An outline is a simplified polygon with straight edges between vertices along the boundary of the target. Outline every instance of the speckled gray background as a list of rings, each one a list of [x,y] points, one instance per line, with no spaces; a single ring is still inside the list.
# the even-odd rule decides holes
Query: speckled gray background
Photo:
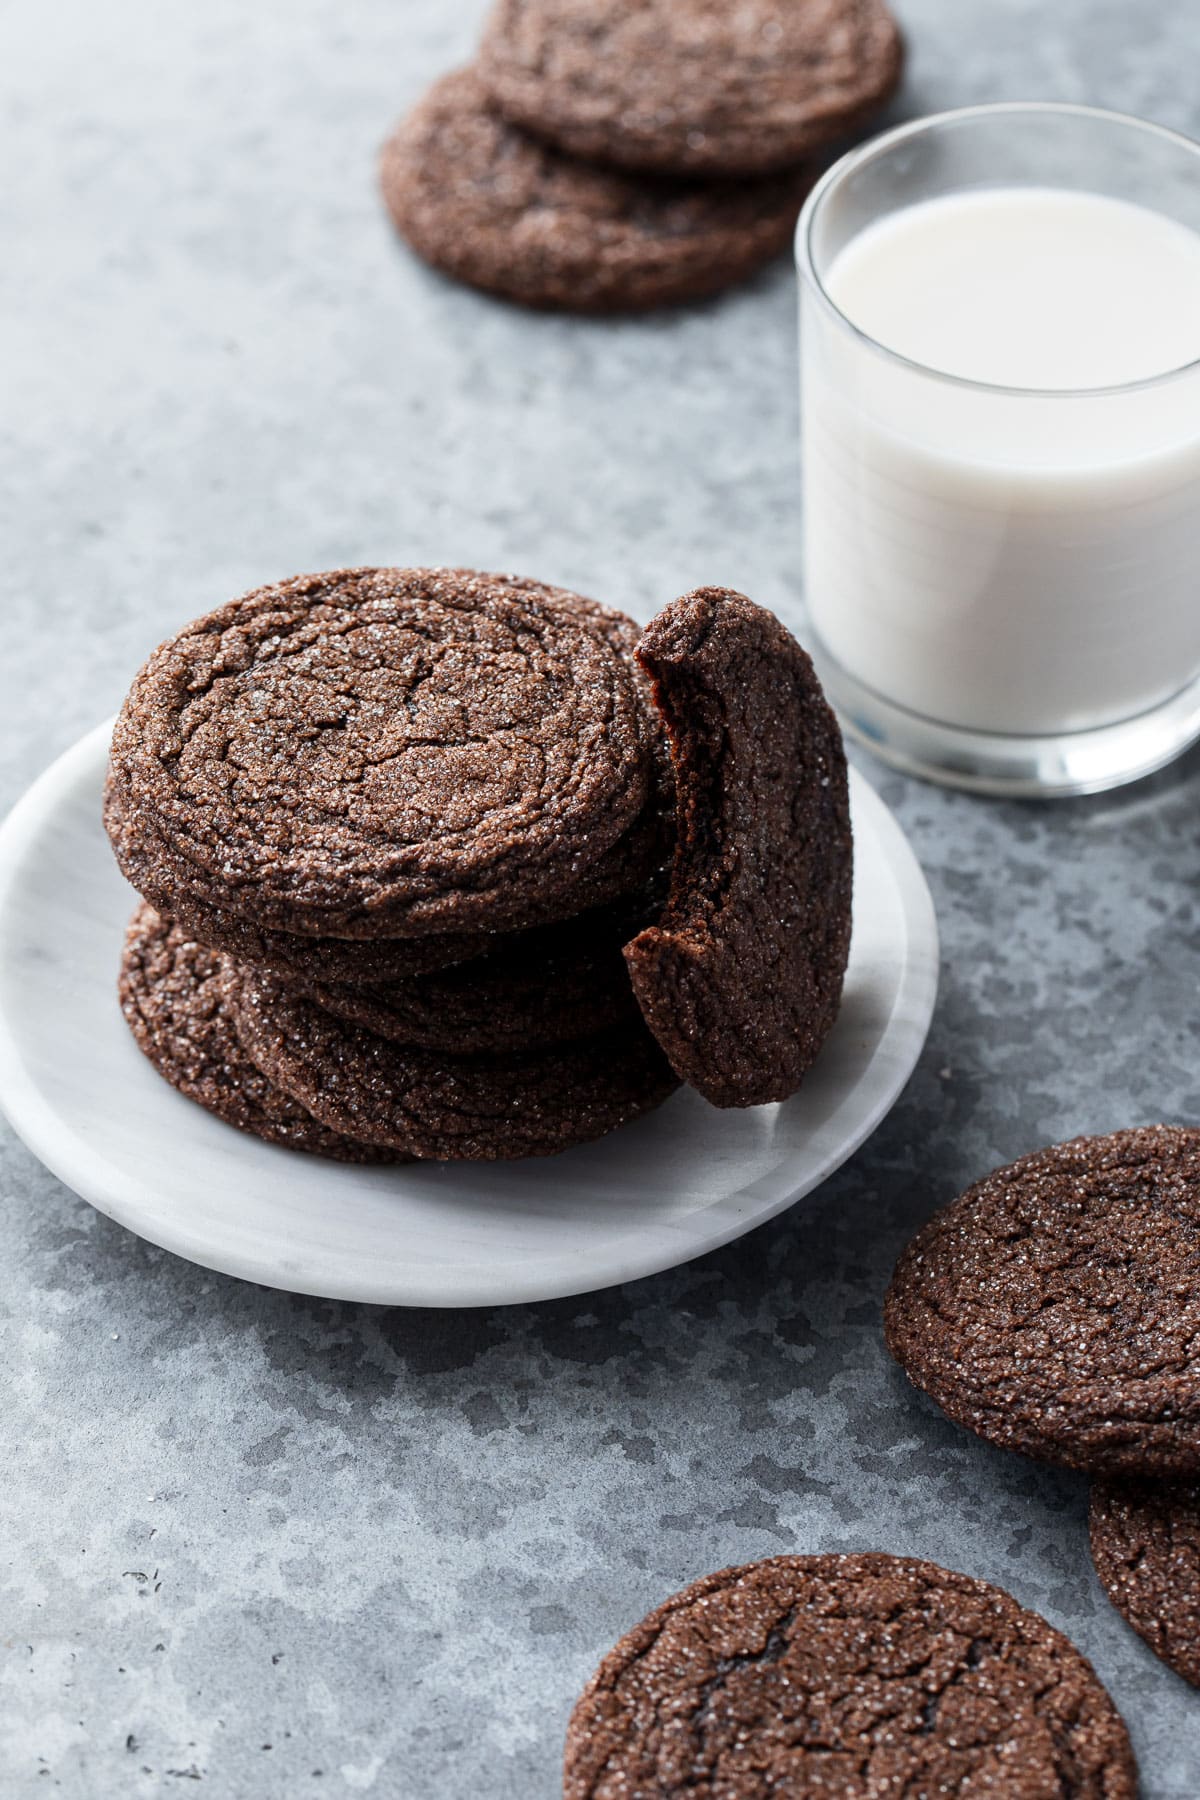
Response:
[[[378,1800],[552,1800],[569,1702],[602,1649],[657,1599],[708,1568],[778,1550],[874,1546],[926,1555],[1005,1584],[1080,1641],[1130,1719],[1149,1797],[1186,1800],[1200,1792],[1200,1699],[1150,1657],[1102,1599],[1085,1552],[1085,1483],[988,1450],[942,1422],[889,1365],[879,1337],[879,1300],[897,1250],[928,1210],[993,1163],[1072,1132],[1199,1115],[1198,758],[1118,797],[1044,808],[977,802],[869,770],[908,828],[936,892],[945,952],[941,1001],[919,1072],[887,1124],[838,1179],[777,1223],[690,1268],[586,1299],[475,1315],[391,1313],[291,1298],[207,1274],[139,1243],[70,1195],[6,1132],[0,1145],[5,1473],[0,1481],[0,1792],[146,1796],[194,1780],[215,1800],[371,1794]],[[111,708],[150,645],[186,618],[263,579],[347,561],[449,561],[515,567],[648,612],[695,582],[728,582],[795,616],[797,529],[792,278],[786,265],[713,307],[613,326],[530,318],[442,283],[392,242],[373,193],[373,152],[394,116],[431,75],[467,55],[481,7],[438,0],[204,0],[9,0],[0,17],[3,617],[0,669],[0,802]],[[1107,103],[1200,129],[1196,0],[905,0],[913,53],[904,111],[995,97],[1061,97]]]

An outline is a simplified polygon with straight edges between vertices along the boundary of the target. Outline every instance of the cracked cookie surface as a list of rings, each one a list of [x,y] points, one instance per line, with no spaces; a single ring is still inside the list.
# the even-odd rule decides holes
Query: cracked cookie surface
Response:
[[[882,104],[898,85],[903,59],[902,39],[893,16],[880,0],[737,0],[499,0],[484,31],[479,72],[506,117],[578,156],[633,168],[742,175],[785,167],[850,129]]]
[[[384,1163],[398,1160],[389,1151],[359,1143],[323,1125],[261,1072],[242,1049],[226,1006],[222,981],[224,960],[157,915],[149,905],[139,906],[127,930],[119,982],[120,1004],[135,1041],[160,1074],[185,1095],[227,1123],[271,1143],[347,1162]]]
[[[666,723],[675,775],[677,844],[667,906],[660,920],[626,946],[626,960],[641,1010],[679,1077],[718,1106],[746,1106],[784,1099],[797,1090],[836,1020],[850,942],[852,853],[846,766],[840,731],[806,654],[774,616],[731,590],[701,589],[669,604],[649,624],[637,650]]]
[[[1136,1773],[1126,1729],[1090,1664],[1062,1634],[997,1587],[925,1562],[878,1553],[776,1557],[704,1577],[654,1610],[605,1657],[574,1709],[566,1736],[564,1800],[818,1800],[895,1800],[896,1796],[993,1794],[1006,1800],[1136,1800]]]
[[[381,154],[381,184],[396,229],[425,260],[458,280],[529,306],[600,313],[639,309],[702,298],[746,278],[788,245],[812,174],[798,169],[748,182],[654,180],[588,166],[525,134],[499,115],[473,69],[441,78],[398,127]]]
[[[540,584],[455,570],[357,570],[301,577],[256,591],[195,622],[155,652],[134,682],[114,730],[111,774],[128,824],[166,846],[162,887],[212,905],[267,929],[356,938],[518,929],[628,893],[661,861],[656,729],[630,651],[636,628],[622,616]]]
[[[446,933],[420,938],[354,939],[309,935],[267,928],[188,892],[193,877],[191,867],[142,822],[132,817],[110,768],[104,795],[103,822],[122,874],[153,908],[203,945],[237,959],[259,963],[283,980],[359,985],[405,981],[482,956],[495,944],[494,933]]]
[[[1157,1479],[1105,1478],[1093,1484],[1089,1513],[1089,1534],[1093,1560],[1101,1582],[1114,1606],[1161,1660],[1194,1686],[1200,1687],[1200,1480],[1165,1482]]]
[[[887,1346],[906,1372],[952,1419],[1002,1447],[1085,1470],[1180,1474],[1200,1470],[1200,1130],[1163,1125],[1080,1139],[1033,1153],[989,1175],[929,1220],[901,1255],[885,1300]]]
[[[560,1012],[570,1003],[565,988],[589,979],[590,969],[607,981],[614,953],[621,985],[628,991],[628,980],[618,949],[651,915],[663,884],[663,871],[634,894],[555,923],[504,933],[442,933],[425,937],[360,939],[314,936],[268,929],[184,892],[187,870],[142,828],[130,828],[117,786],[110,778],[105,790],[104,821],[121,872],[154,908],[203,945],[241,961],[256,963],[285,983],[309,989],[328,988],[346,1007],[356,1005],[357,990],[423,984],[424,995],[412,995],[415,1005],[449,1003],[474,979],[463,965],[485,964],[485,992],[497,993],[491,979],[500,963],[515,970],[543,968],[560,981],[557,997],[547,996],[546,1006]],[[445,985],[427,978],[445,974]]]

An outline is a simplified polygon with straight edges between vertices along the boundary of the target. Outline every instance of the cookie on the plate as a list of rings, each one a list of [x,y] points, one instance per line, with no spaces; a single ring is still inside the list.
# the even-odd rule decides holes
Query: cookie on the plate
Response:
[[[357,569],[295,578],[252,593],[193,623],[155,651],[134,682],[114,729],[111,769],[128,825],[163,843],[171,859],[160,884],[169,892],[187,874],[186,896],[237,914],[260,927],[315,935],[368,938],[515,929],[579,911],[636,888],[661,858],[661,842],[638,835],[658,788],[658,745],[641,678],[620,639],[633,622],[598,623],[601,609],[544,588],[457,571]]]
[[[393,1151],[360,1143],[325,1126],[259,1071],[243,1051],[224,1003],[222,984],[223,959],[195,942],[144,904],[136,910],[127,931],[119,981],[121,1010],[139,1047],[157,1069],[179,1091],[231,1125],[274,1144],[348,1162],[383,1163],[397,1160]]]
[[[900,1256],[886,1299],[884,1317],[887,1345],[908,1376],[956,1422],[997,1444],[1035,1457],[1090,1471],[1177,1474],[1200,1472],[1200,1130],[1162,1125],[1082,1138],[1037,1152],[989,1175],[929,1220]]]
[[[349,939],[273,931],[186,894],[182,886],[188,870],[144,830],[130,830],[118,786],[110,777],[105,788],[104,822],[120,869],[139,893],[190,937],[239,961],[256,963],[292,986],[328,989],[327,1005],[354,1005],[358,989],[422,986],[410,998],[416,1006],[455,1004],[454,995],[471,980],[461,966],[482,961],[489,982],[499,964],[531,970],[544,967],[557,972],[557,995],[547,995],[543,1008],[566,1014],[592,970],[607,980],[616,947],[620,980],[629,1000],[633,1000],[618,948],[661,907],[665,871],[660,871],[636,893],[563,921],[509,933],[451,933],[409,938]],[[427,977],[459,970],[446,986],[425,983]],[[653,829],[661,834],[665,822],[660,819]]]
[[[677,1074],[717,1106],[746,1106],[784,1099],[796,1091],[836,1020],[848,954],[851,918],[852,849],[846,766],[840,732],[807,655],[775,617],[734,591],[701,589],[668,605],[650,623],[637,650],[666,723],[675,773],[677,845],[668,904],[660,920],[627,945],[626,958],[639,1006]]]
[[[111,768],[104,789],[103,820],[118,866],[134,888],[155,909],[204,946],[240,960],[258,962],[284,980],[356,985],[407,981],[486,954],[496,941],[494,933],[450,933],[421,938],[352,939],[304,935],[261,927],[235,913],[192,896],[184,885],[192,880],[190,867],[144,824],[134,823]]]
[[[254,1063],[331,1129],[427,1160],[504,1160],[553,1154],[601,1136],[660,1103],[678,1084],[640,1020],[629,1020],[594,1035],[541,1050],[488,1055],[460,1055],[397,1044],[333,1014],[253,968],[229,966],[227,992],[241,1044]]]
[[[812,175],[801,169],[742,183],[656,180],[587,166],[534,139],[507,122],[492,105],[475,72],[467,68],[441,79],[400,125],[383,150],[380,181],[388,208],[398,231],[428,263],[463,282],[528,306],[593,313],[630,311],[699,299],[743,280],[787,246]]]
[[[499,0],[485,30],[478,66],[481,78],[507,118],[577,156],[637,169],[738,176],[786,167],[850,130],[877,109],[897,87],[903,62],[903,40],[884,0],[748,0],[722,6],[710,0]]]
[[[891,1796],[993,1795],[1009,1800],[1047,1800],[1050,1795],[1135,1800],[1136,1770],[1126,1728],[1090,1664],[1066,1637],[999,1588],[920,1560],[867,1553],[776,1557],[704,1577],[654,1610],[608,1653],[575,1706],[566,1735],[564,1800],[768,1799],[891,1800]]]
[[[534,1051],[604,1030],[622,1021],[636,1021],[638,1014],[621,947],[663,904],[656,885],[639,897],[548,926],[500,937],[483,957],[401,982],[356,987],[309,980],[292,981],[324,1010],[397,1043],[462,1054]]]
[[[1200,1482],[1131,1477],[1102,1479],[1092,1486],[1089,1520],[1090,1545],[1096,1570],[1113,1605],[1160,1659],[1193,1685],[1200,1688]]]

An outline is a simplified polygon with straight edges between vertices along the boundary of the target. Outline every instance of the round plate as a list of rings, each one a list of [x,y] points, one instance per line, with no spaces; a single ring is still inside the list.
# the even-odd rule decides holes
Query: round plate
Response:
[[[116,982],[123,930],[136,898],[116,868],[99,819],[110,724],[77,743],[32,786],[0,830],[0,1104],[29,1148],[77,1194],[140,1236],[208,1268],[299,1293],[395,1305],[476,1306],[515,1303],[587,1292],[677,1265],[740,1236],[813,1189],[849,1157],[888,1112],[917,1060],[929,1026],[937,983],[937,931],[931,899],[917,861],[891,814],[861,776],[852,772],[851,799],[856,845],[853,940],[840,1019],[801,1093],[784,1104],[740,1111],[714,1109],[689,1090],[602,1141],[553,1158],[501,1164],[443,1163],[360,1170],[266,1145],[214,1119],[167,1084],[137,1050],[117,1005]]]

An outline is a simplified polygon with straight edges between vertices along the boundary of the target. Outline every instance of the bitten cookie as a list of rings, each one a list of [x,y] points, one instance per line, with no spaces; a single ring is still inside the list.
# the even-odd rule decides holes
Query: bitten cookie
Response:
[[[1165,1483],[1157,1479],[1103,1479],[1092,1486],[1089,1522],[1091,1550],[1096,1570],[1112,1603],[1155,1654],[1191,1684],[1200,1688],[1200,1481]]]
[[[332,1129],[421,1158],[499,1160],[553,1154],[599,1137],[660,1103],[678,1084],[641,1021],[627,1021],[598,1034],[543,1050],[491,1056],[456,1055],[400,1045],[333,1015],[254,969],[229,967],[227,992],[241,1044],[254,1063]]]
[[[1126,1728],[1088,1661],[1061,1633],[996,1587],[921,1561],[878,1554],[779,1556],[703,1578],[664,1603],[623,1638],[602,1662],[574,1709],[566,1735],[564,1800],[766,1800],[770,1797],[889,1800],[894,1796],[994,1795],[999,1799],[1135,1800],[1136,1771]]]
[[[741,281],[788,246],[811,175],[798,169],[747,183],[657,181],[589,167],[522,133],[498,114],[473,70],[461,70],[440,80],[399,127],[383,150],[380,175],[384,197],[397,230],[428,263],[463,282],[528,306],[596,313],[636,310],[697,299]]]
[[[158,649],[134,681],[113,733],[112,774],[127,824],[166,846],[161,885],[270,930],[361,938],[516,929],[573,913],[637,888],[662,858],[655,807],[658,750],[640,676],[619,639],[632,623],[547,589],[447,570],[343,570],[264,587],[200,619]]]
[[[986,1177],[930,1220],[901,1254],[886,1298],[884,1318],[888,1347],[910,1377],[956,1422],[1006,1448],[1080,1469],[1168,1474],[1200,1471],[1200,1130],[1155,1126],[1076,1140],[1034,1153]]]
[[[576,155],[629,168],[740,175],[785,167],[857,125],[885,101],[898,85],[903,59],[901,35],[883,0],[744,0],[722,6],[710,0],[499,0],[485,30],[478,66],[481,78],[507,118]]]
[[[727,589],[701,589],[665,607],[649,625],[637,650],[666,723],[675,773],[677,846],[668,902],[661,919],[626,946],[626,958],[638,1004],[676,1073],[717,1106],[746,1106],[784,1099],[798,1089],[837,1016],[850,940],[852,869],[847,773],[840,732],[806,654],[774,616]]]
[[[224,1003],[221,980],[223,960],[162,919],[146,904],[136,910],[127,931],[119,982],[121,1010],[139,1047],[156,1068],[179,1091],[231,1125],[274,1144],[348,1162],[385,1163],[398,1160],[389,1150],[362,1144],[323,1125],[260,1072],[242,1050]]]

